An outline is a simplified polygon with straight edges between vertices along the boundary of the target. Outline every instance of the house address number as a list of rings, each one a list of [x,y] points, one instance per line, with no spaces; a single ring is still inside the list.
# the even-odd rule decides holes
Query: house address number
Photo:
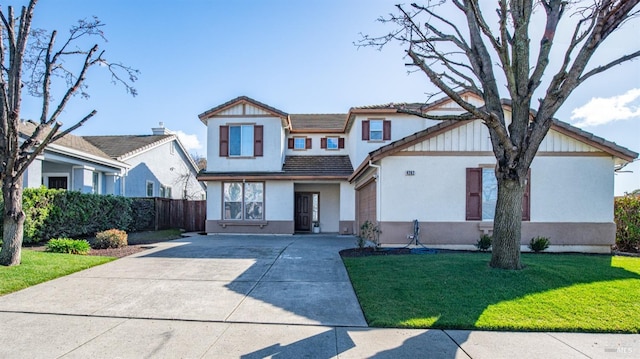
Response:
[[[413,170],[407,170],[406,173],[407,176],[413,176],[415,175],[415,171]]]

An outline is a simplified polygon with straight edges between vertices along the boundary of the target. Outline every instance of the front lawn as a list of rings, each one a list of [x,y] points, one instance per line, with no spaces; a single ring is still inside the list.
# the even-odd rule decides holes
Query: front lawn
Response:
[[[524,254],[522,259],[526,268],[520,271],[497,270],[488,267],[490,253],[440,253],[433,255],[405,255],[344,258],[344,262],[369,325],[375,327],[433,328],[535,331],[563,331],[640,333],[640,258],[566,254]]]
[[[52,253],[28,250],[22,249],[22,261],[20,265],[11,267],[0,266],[0,295],[6,294],[43,282],[67,275],[82,270],[117,259],[112,257],[90,256]]]

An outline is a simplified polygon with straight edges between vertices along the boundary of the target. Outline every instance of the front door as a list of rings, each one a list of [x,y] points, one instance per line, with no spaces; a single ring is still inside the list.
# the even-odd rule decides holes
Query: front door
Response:
[[[311,211],[312,207],[312,193],[295,192],[295,211],[294,215],[295,219],[295,232],[311,232],[311,225],[312,215]]]

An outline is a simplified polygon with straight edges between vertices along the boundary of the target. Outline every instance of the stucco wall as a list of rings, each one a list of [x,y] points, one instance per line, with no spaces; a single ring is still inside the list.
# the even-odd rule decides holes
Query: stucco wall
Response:
[[[466,168],[495,164],[495,158],[488,156],[471,156],[467,157],[449,156],[389,156],[382,160],[382,173],[378,180],[383,189],[378,204],[380,211],[381,221],[404,221],[416,219],[428,221],[465,221]],[[613,222],[613,161],[611,157],[539,156],[534,161],[531,167],[531,222]],[[411,176],[406,175],[407,170],[415,171],[415,175]]]
[[[284,136],[281,119],[274,117],[236,117],[232,118],[215,118],[207,120],[207,170],[217,172],[245,172],[268,171],[280,171],[282,168],[282,152],[284,140]],[[251,124],[263,126],[263,157],[220,157],[219,150],[220,125]]]

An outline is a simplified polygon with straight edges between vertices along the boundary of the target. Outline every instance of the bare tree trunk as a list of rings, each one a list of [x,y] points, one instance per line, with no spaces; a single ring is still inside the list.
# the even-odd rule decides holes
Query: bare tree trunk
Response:
[[[3,240],[2,249],[0,252],[0,265],[8,266],[19,265],[21,258],[21,247],[24,227],[25,215],[22,209],[22,194],[23,190],[21,177],[16,183],[8,183],[3,186],[4,204],[4,217]]]
[[[498,176],[498,193],[493,232],[491,267],[505,269],[522,269],[520,258],[521,228],[523,198],[525,187],[516,180],[506,180]]]

